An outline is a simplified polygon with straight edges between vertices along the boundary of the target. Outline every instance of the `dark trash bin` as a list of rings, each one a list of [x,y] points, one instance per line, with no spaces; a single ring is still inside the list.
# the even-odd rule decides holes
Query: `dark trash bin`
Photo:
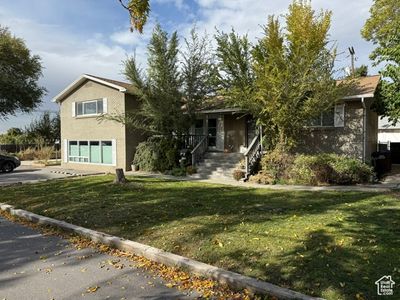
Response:
[[[372,164],[374,168],[374,170],[379,178],[383,175],[390,172],[392,167],[391,157],[391,153],[387,150],[382,150],[384,151],[377,151],[372,153]]]

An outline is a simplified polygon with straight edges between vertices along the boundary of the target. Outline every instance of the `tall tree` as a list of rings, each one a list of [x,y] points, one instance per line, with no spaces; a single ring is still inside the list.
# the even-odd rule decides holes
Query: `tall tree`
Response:
[[[218,49],[223,76],[228,76],[226,93],[237,97],[231,97],[238,105],[251,110],[261,124],[271,131],[267,134],[271,147],[281,146],[287,150],[291,149],[297,142],[304,127],[315,117],[323,111],[331,108],[343,92],[341,87],[337,87],[334,77],[334,63],[336,55],[336,49],[329,46],[328,34],[331,20],[331,12],[327,11],[315,12],[308,1],[294,1],[289,7],[289,13],[283,17],[287,27],[282,27],[278,19],[273,16],[269,17],[267,24],[264,29],[264,35],[252,50],[244,37],[241,39],[233,34],[216,40],[220,45]],[[223,40],[230,40],[229,44]],[[233,76],[228,74],[237,74]]]
[[[35,55],[31,55],[30,51],[26,46],[23,40],[12,35],[8,29],[0,26],[0,115],[0,119],[4,119],[9,115],[13,115],[18,112],[29,112],[37,108],[41,101],[42,96],[45,94],[46,90],[38,85],[38,80],[42,75],[42,68],[39,56]]]
[[[366,22],[361,32],[363,37],[368,41],[372,41],[376,47],[370,56],[375,66],[383,64],[383,68],[380,72],[383,78],[380,89],[380,99],[383,105],[381,113],[387,115],[391,121],[396,122],[400,120],[400,29],[400,2],[397,0],[375,0],[370,10],[370,17]]]
[[[254,91],[254,77],[252,52],[253,46],[249,41],[247,36],[240,36],[233,30],[229,33],[219,32],[215,37],[217,44],[216,55],[218,60],[217,64],[218,70],[218,78],[217,82],[219,94],[226,98],[227,102],[234,106],[238,106],[251,111],[256,111],[258,108],[254,106],[254,102],[250,100]]]
[[[25,130],[27,135],[30,140],[35,141],[41,140],[44,144],[53,145],[55,141],[60,139],[60,117],[58,112],[53,117],[51,112],[46,111],[38,118],[34,120],[27,126]]]
[[[355,68],[353,76],[357,78],[358,77],[364,77],[368,76],[368,66],[366,65],[360,65],[362,66],[358,67]]]
[[[133,88],[141,103],[140,109],[135,113],[122,116],[127,124],[148,132],[167,135],[175,134],[179,134],[185,131],[184,115],[182,113],[182,94],[180,90],[181,82],[180,74],[178,70],[178,39],[176,31],[169,37],[167,33],[158,24],[154,30],[148,48],[148,68],[145,73],[139,68],[135,57],[130,57],[125,64],[125,75],[131,81]],[[118,115],[116,120],[121,119]]]
[[[191,30],[189,38],[185,39],[185,47],[182,53],[182,64],[181,73],[183,98],[185,102],[186,110],[191,120],[194,120],[196,111],[200,108],[206,97],[211,96],[214,92],[214,78],[216,74],[214,66],[212,52],[209,40],[206,35],[200,37],[196,30],[196,26]]]
[[[259,118],[270,120],[276,127],[279,145],[289,150],[296,143],[302,129],[314,117],[320,114],[323,110],[331,108],[338,98],[338,90],[336,86],[336,82],[333,78],[336,48],[328,48],[328,33],[331,21],[331,11],[322,11],[317,14],[312,8],[309,1],[294,1],[289,7],[289,12],[285,16],[286,28],[282,29],[278,19],[270,17],[265,28],[265,35],[259,42],[255,51],[255,68],[257,92],[255,98],[260,107]]]

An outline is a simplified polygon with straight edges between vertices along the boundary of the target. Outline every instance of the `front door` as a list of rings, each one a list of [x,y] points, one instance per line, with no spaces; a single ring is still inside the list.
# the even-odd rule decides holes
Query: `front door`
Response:
[[[209,149],[214,150],[217,148],[217,118],[209,118],[208,121],[208,127],[207,131],[208,139],[208,145]]]

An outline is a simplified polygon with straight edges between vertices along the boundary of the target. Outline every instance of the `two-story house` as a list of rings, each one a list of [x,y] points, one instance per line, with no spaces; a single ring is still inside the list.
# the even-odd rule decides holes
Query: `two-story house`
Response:
[[[129,171],[137,144],[145,139],[139,132],[128,130],[125,125],[116,122],[98,119],[101,115],[109,112],[122,113],[135,110],[138,105],[136,98],[129,90],[130,84],[122,82],[85,74],[81,76],[62,91],[52,101],[59,103],[60,107],[62,151],[62,166],[66,168],[92,170],[108,172],[118,167]]]

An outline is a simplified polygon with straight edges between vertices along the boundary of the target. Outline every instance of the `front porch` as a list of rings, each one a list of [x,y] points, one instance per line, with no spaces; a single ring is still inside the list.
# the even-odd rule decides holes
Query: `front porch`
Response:
[[[256,135],[256,127],[254,119],[248,114],[242,112],[238,112],[233,110],[229,111],[219,111],[203,112],[199,114],[194,125],[190,128],[190,134],[196,136],[202,136],[207,138],[207,147],[206,151],[211,152],[240,153],[245,153]]]
[[[248,178],[261,156],[262,151],[261,142],[261,131],[256,127],[256,123],[253,117],[245,112],[232,109],[204,111],[199,113],[195,122],[191,128],[186,144],[192,146],[192,165],[197,167],[203,171],[203,173],[222,175],[232,177],[232,172],[243,158],[244,161],[243,170],[245,174],[245,179]],[[202,163],[205,158],[209,161],[207,164]],[[224,155],[222,156],[215,155],[219,153]],[[215,170],[212,170],[213,166]]]

